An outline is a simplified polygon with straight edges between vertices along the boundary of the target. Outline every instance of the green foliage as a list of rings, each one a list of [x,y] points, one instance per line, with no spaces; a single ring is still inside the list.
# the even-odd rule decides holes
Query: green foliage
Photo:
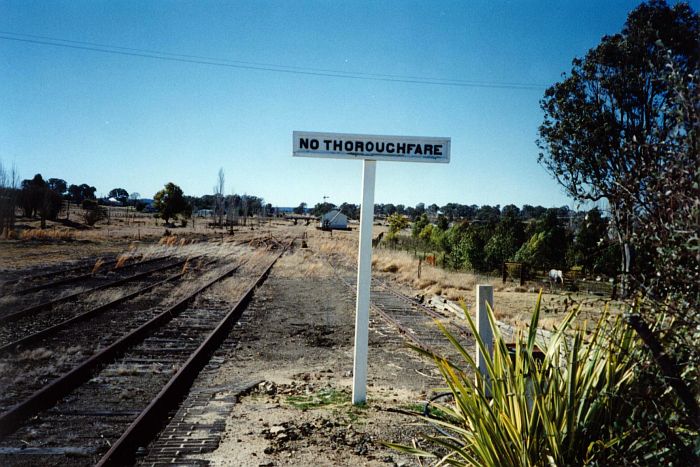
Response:
[[[69,199],[77,203],[81,203],[84,199],[95,199],[96,188],[85,184],[78,185],[72,184],[68,188],[68,195]]]
[[[609,237],[609,223],[607,218],[602,217],[601,213],[596,207],[588,212],[567,253],[567,260],[569,264],[582,266],[584,271],[589,274],[605,274],[609,276],[614,276],[619,266],[619,250]]]
[[[27,217],[32,217],[36,214],[39,214],[43,229],[47,219],[52,220],[56,219],[61,209],[62,201],[60,194],[52,190],[49,185],[40,174],[36,174],[32,180],[23,180],[21,184],[22,189],[19,193],[18,200],[19,204]],[[50,179],[55,181],[56,179]]]
[[[86,224],[90,226],[94,226],[97,222],[107,217],[107,213],[106,209],[98,205],[97,200],[86,199],[82,201],[81,206],[83,210],[83,218]]]
[[[452,235],[453,247],[451,253],[451,262],[455,267],[467,269],[475,271],[484,271],[486,267],[484,248],[490,236],[490,232],[488,227],[471,224],[466,227],[456,228]]]
[[[404,229],[408,227],[409,223],[408,219],[402,215],[396,213],[389,216],[387,220],[389,227],[389,234],[396,234]]]
[[[577,465],[615,462],[616,446],[631,446],[634,442],[625,428],[634,406],[627,403],[626,396],[633,391],[637,383],[634,370],[641,348],[640,343],[621,318],[611,319],[607,312],[602,313],[592,332],[583,326],[575,328],[571,325],[579,310],[572,311],[548,339],[540,339],[537,334],[541,306],[538,298],[527,335],[519,334],[513,352],[509,351],[495,323],[493,312],[489,310],[489,319],[494,330],[494,351],[491,357],[470,316],[465,312],[469,325],[486,360],[487,378],[482,377],[471,354],[460,342],[438,323],[445,335],[463,358],[463,362],[451,362],[429,352],[415,348],[435,361],[453,397],[453,402],[436,405],[446,415],[425,419],[428,423],[443,430],[444,434],[423,436],[429,446],[422,448],[394,445],[398,449],[423,457],[438,457],[443,464],[483,466]],[[535,356],[539,347],[544,355],[541,360]]]
[[[513,259],[516,253],[524,241],[525,237],[525,231],[522,223],[516,216],[514,211],[509,210],[507,214],[503,216],[495,229],[493,234],[489,239],[484,247],[485,263],[485,269],[489,271],[500,270],[502,263]]]
[[[327,387],[321,389],[315,393],[300,395],[289,396],[285,399],[287,404],[295,408],[302,410],[307,410],[332,405],[338,405],[348,403],[350,400],[350,395],[348,391],[344,390],[339,390],[331,387]]]
[[[569,240],[566,230],[559,222],[557,216],[557,210],[551,208],[545,215],[534,223],[531,228],[532,235],[522,246],[517,252],[515,256],[516,261],[524,262],[535,268],[545,270],[553,268],[560,269],[564,269],[566,265],[566,252],[568,248]]]
[[[321,203],[317,203],[311,211],[311,214],[318,217],[323,215],[336,208],[336,205],[331,203],[325,202]]]
[[[427,243],[429,243],[431,239],[432,235],[434,229],[432,224],[428,224],[422,229],[418,235],[418,238],[423,241]]]
[[[300,215],[305,213],[307,207],[307,203],[303,202],[301,202],[298,206],[293,209],[293,213],[296,214]]]
[[[188,215],[191,213],[191,208],[184,199],[183,193],[180,187],[171,182],[166,184],[164,189],[156,193],[154,197],[154,206],[159,212],[162,219],[167,223],[169,219],[174,217],[179,214]]]
[[[58,195],[63,196],[67,191],[67,184],[65,180],[57,178],[49,178],[47,181],[47,185],[49,189],[57,193]]]
[[[416,220],[413,225],[412,231],[412,235],[414,238],[418,238],[420,233],[422,232],[425,227],[429,225],[429,220],[426,214],[421,214]]]
[[[540,161],[573,198],[581,201],[606,199],[610,207],[612,227],[618,242],[623,296],[636,292],[646,296],[646,306],[636,311],[643,326],[654,331],[648,342],[653,358],[639,361],[648,379],[659,383],[658,389],[650,389],[649,398],[655,400],[656,408],[644,406],[638,411],[647,413],[655,426],[663,426],[660,445],[678,445],[678,431],[685,431],[690,419],[698,417],[700,394],[700,351],[697,343],[700,336],[700,238],[698,234],[700,222],[700,166],[697,161],[700,150],[700,46],[700,16],[686,3],[668,4],[663,1],[650,1],[635,8],[629,15],[622,32],[606,37],[582,59],[575,59],[570,74],[547,90],[541,103],[545,117],[539,131]],[[680,394],[690,392],[693,397],[681,397],[683,404],[672,403],[667,397],[670,391]],[[663,325],[656,325],[663,315],[667,320]]]
[[[114,198],[119,202],[125,205],[129,198],[129,194],[125,189],[121,188],[115,188],[109,191],[108,198]]]

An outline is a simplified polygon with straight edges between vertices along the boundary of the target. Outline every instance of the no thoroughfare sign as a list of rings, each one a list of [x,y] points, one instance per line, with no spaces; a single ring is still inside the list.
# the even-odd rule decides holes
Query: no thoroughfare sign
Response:
[[[395,161],[449,163],[451,138],[401,136],[367,135],[294,131],[293,136],[293,155],[299,157],[332,158]]]
[[[352,404],[360,404],[366,402],[367,361],[371,272],[372,233],[376,160],[392,161],[450,163],[451,138],[425,137],[366,135],[293,131],[293,156],[300,157],[351,159],[363,160],[362,198],[359,243],[357,288],[353,384]]]

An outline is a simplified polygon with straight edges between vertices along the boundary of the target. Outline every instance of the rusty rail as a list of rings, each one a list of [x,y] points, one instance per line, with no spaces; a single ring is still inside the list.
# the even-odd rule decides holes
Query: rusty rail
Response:
[[[7,323],[15,321],[23,317],[54,306],[55,305],[69,301],[79,296],[111,287],[118,286],[123,284],[169,268],[175,267],[185,263],[188,259],[184,259],[176,262],[168,264],[123,278],[96,286],[90,289],[77,292],[62,297],[37,304],[7,315],[0,317],[0,323]]]
[[[217,326],[150,403],[134,421],[96,465],[101,466],[120,466],[132,463],[136,448],[143,445],[159,432],[167,418],[169,411],[177,405],[190,388],[194,380],[208,361],[211,355],[221,344],[230,330],[240,318],[246,306],[253,296],[255,289],[263,283],[275,263],[284,253],[288,247],[284,247],[259,276]]]
[[[67,373],[42,388],[23,401],[15,405],[0,416],[0,438],[15,431],[23,421],[34,415],[43,409],[47,408],[89,379],[95,370],[120,355],[132,345],[146,338],[151,332],[169,321],[188,306],[195,297],[219,281],[234,273],[242,264],[238,264],[228,269],[222,274],[206,283],[195,291],[139,327],[121,338]]]
[[[121,303],[122,303],[163,285],[180,278],[186,274],[185,272],[180,272],[169,277],[163,280],[145,287],[126,295],[94,308],[42,330],[31,334],[10,343],[0,346],[0,353],[9,351],[18,347],[24,345],[46,338],[76,323],[81,322],[93,317],[97,316]],[[200,256],[189,258],[189,260],[198,259]],[[172,266],[174,267],[187,261],[186,260]],[[216,261],[211,261],[204,266],[211,264]]]

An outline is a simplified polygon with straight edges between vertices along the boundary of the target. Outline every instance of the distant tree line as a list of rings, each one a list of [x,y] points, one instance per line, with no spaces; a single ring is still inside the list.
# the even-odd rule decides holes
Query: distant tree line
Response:
[[[500,271],[504,262],[512,261],[525,263],[529,267],[542,270],[551,268],[564,269],[578,266],[587,273],[613,276],[617,272],[616,249],[608,219],[596,208],[586,212],[575,212],[565,208],[536,209],[526,205],[523,210],[509,204],[501,210],[496,206],[470,207],[470,217],[450,222],[442,212],[431,218],[425,211],[410,224],[408,217],[395,212],[388,217],[390,232],[385,239],[385,243],[400,248],[413,249],[437,254],[444,266],[448,268],[490,273]],[[396,225],[411,226],[410,233],[403,233]]]

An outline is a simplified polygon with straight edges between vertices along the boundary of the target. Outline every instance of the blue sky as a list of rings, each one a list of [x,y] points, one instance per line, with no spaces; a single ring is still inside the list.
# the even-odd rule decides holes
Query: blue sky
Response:
[[[255,194],[278,206],[313,205],[328,195],[331,202],[360,202],[361,162],[292,158],[292,130],[452,137],[452,155],[450,165],[378,162],[375,201],[381,203],[541,204],[549,207],[572,203],[537,161],[536,133],[542,118],[538,103],[545,89],[570,69],[571,60],[595,46],[603,35],[620,32],[628,12],[639,2],[601,1],[338,2],[334,1],[0,1],[0,161],[6,166],[14,164],[24,179],[36,174],[97,186],[98,195],[118,186],[150,197],[170,180],[181,186],[187,195],[211,194],[220,166],[226,173],[226,192]],[[163,60],[18,41],[7,38],[33,39],[30,35],[226,60],[228,65],[263,64],[262,68],[298,67],[305,72],[321,69],[351,72],[355,79]],[[455,86],[360,79],[366,73],[490,83],[524,83],[528,88]]]

